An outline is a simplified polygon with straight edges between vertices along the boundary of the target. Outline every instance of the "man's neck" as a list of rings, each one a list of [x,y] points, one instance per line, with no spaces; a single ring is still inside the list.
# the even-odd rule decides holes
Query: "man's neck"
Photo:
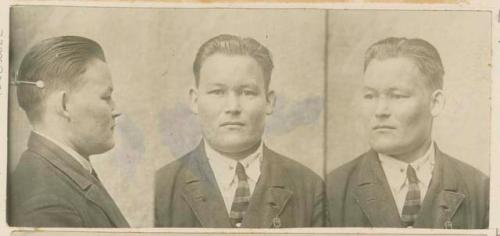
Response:
[[[237,161],[244,159],[254,153],[260,148],[262,141],[259,141],[251,147],[247,149],[240,152],[227,152],[221,151],[215,148],[208,143],[206,144],[209,145],[211,149],[220,154],[220,155],[234,160]]]
[[[59,129],[55,128],[50,128],[43,125],[33,125],[33,130],[38,133],[43,135],[56,142],[60,145],[64,145],[64,146],[73,150],[80,155],[86,159],[89,160],[89,155],[84,154],[80,151],[70,142],[68,137],[62,132]]]
[[[412,163],[418,159],[424,156],[429,149],[432,144],[432,139],[427,139],[423,144],[419,146],[415,149],[403,154],[389,155],[387,155],[391,157],[407,163]]]

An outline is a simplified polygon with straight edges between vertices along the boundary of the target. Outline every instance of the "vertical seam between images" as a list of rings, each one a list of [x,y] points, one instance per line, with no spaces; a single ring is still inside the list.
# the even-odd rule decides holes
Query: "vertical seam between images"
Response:
[[[324,32],[325,36],[324,40],[323,68],[324,72],[323,104],[324,113],[323,118],[323,173],[325,198],[324,199],[323,210],[325,214],[323,214],[325,225],[328,224],[326,214],[328,209],[327,207],[328,203],[326,195],[327,189],[327,181],[326,183],[327,177],[327,168],[328,160],[327,162],[328,147],[327,149],[328,143],[328,99],[328,59],[329,59],[328,55],[329,49],[328,51],[329,35],[329,16],[330,10],[325,9],[324,18],[325,19],[324,26]]]

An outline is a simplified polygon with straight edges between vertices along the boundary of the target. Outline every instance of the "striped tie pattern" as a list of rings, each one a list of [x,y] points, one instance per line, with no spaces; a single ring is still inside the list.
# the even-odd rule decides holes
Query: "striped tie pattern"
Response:
[[[249,204],[250,196],[250,190],[245,170],[242,164],[238,161],[236,168],[236,175],[238,179],[238,183],[237,187],[231,208],[230,214],[230,218],[231,222],[234,227],[240,227]]]
[[[418,184],[418,179],[416,175],[415,169],[410,165],[408,165],[407,172],[408,186],[408,190],[405,201],[404,207],[403,207],[401,219],[404,226],[409,227],[413,226],[418,216],[421,206],[421,201],[420,190]]]

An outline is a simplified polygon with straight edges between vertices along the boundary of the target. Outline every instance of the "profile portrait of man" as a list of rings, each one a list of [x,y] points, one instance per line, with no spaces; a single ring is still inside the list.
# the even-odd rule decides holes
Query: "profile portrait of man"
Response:
[[[195,86],[189,91],[193,112],[199,117],[203,139],[196,148],[176,161],[168,164],[157,171],[155,179],[155,227],[259,228],[304,227],[324,226],[324,189],[322,179],[307,167],[268,148],[262,138],[266,122],[266,117],[272,113],[275,103],[275,93],[269,88],[273,63],[270,51],[255,39],[223,34],[210,39],[199,48],[193,67]]]
[[[103,50],[98,43],[90,39],[78,36],[60,36],[43,40],[32,47],[22,60],[15,81],[19,105],[25,112],[32,128],[27,147],[9,181],[8,208],[10,225],[28,227],[129,227],[127,221],[99,179],[89,160],[89,156],[106,152],[114,147],[114,136],[115,119],[119,116],[112,98],[113,87],[111,75]]]
[[[367,132],[370,150],[353,160],[328,173],[326,185],[329,219],[331,227],[398,227],[475,229],[488,227],[489,201],[489,178],[478,170],[448,155],[441,150],[432,135],[434,118],[442,112],[445,104],[445,94],[443,88],[444,68],[439,54],[435,47],[425,40],[415,38],[411,39],[390,37],[377,42],[370,46],[365,53],[361,105],[363,120]]]

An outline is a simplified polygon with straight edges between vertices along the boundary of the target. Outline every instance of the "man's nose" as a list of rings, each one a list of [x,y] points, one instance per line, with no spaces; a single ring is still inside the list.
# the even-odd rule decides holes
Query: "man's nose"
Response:
[[[390,116],[390,111],[388,98],[382,97],[378,99],[377,100],[375,111],[375,116],[378,118],[384,118]]]
[[[112,113],[112,116],[114,119],[122,115],[122,113],[118,111],[114,110]]]
[[[235,114],[239,114],[241,111],[241,105],[240,96],[239,96],[235,93],[229,93],[227,97],[226,96],[226,101],[225,112],[228,113]]]

